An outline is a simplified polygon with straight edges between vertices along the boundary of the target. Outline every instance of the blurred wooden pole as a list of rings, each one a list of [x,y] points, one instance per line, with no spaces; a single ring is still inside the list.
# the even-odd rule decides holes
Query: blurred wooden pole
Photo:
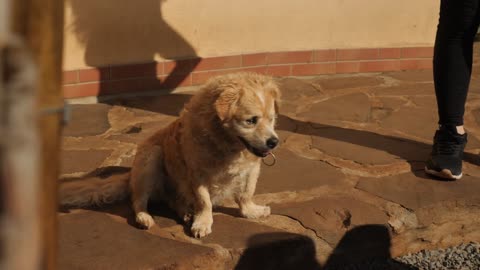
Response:
[[[0,34],[0,158],[0,269],[15,269],[36,270],[40,268],[41,263],[40,220],[37,208],[40,194],[39,141],[37,122],[36,89],[36,69],[30,53],[21,39],[6,31]]]
[[[59,168],[59,156],[61,125],[63,117],[63,97],[61,89],[62,71],[63,27],[64,1],[60,0],[11,0],[13,13],[11,22],[13,33],[23,38],[32,55],[38,70],[37,97],[38,95],[40,146],[40,164],[41,170],[39,212],[41,216],[41,242],[43,246],[43,252],[42,257],[43,269],[56,269],[57,229],[57,183]]]

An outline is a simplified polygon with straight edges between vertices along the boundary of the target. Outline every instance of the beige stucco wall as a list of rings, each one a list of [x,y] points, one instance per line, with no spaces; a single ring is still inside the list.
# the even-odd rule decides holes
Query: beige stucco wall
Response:
[[[199,56],[206,57],[270,51],[291,51],[312,49],[432,46],[438,18],[439,1],[435,0],[290,0],[245,0],[241,1],[227,0],[67,0],[65,22],[64,70],[68,70],[115,64],[138,63],[171,58]]]

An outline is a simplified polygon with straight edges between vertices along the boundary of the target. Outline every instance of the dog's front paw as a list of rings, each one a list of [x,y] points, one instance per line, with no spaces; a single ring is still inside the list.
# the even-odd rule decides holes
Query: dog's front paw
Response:
[[[252,204],[247,207],[242,208],[241,213],[243,217],[250,219],[254,219],[268,216],[271,214],[271,210],[269,206],[265,206],[253,204]]]
[[[195,218],[193,223],[191,227],[191,231],[192,235],[196,238],[201,238],[206,236],[212,232],[211,228],[213,223],[213,219],[210,217],[205,217],[201,216]]]
[[[144,228],[148,229],[152,227],[155,223],[155,222],[152,216],[149,214],[145,212],[140,212],[136,214],[136,222],[142,226]]]

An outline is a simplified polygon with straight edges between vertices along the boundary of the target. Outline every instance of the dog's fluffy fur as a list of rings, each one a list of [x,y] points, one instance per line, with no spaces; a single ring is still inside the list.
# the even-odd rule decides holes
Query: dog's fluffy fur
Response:
[[[233,197],[239,205],[242,216],[249,218],[258,218],[270,215],[270,207],[257,205],[252,200],[260,170],[261,158],[267,155],[279,143],[274,128],[280,94],[277,86],[270,77],[249,73],[238,73],[212,78],[186,105],[179,118],[168,126],[160,130],[140,145],[130,175],[130,180],[123,178],[72,182],[64,184],[61,189],[62,204],[82,206],[90,204],[98,204],[118,200],[130,194],[137,223],[148,229],[155,223],[152,217],[147,211],[147,202],[154,197],[167,201],[172,209],[186,221],[193,219],[191,231],[195,237],[202,237],[211,233],[212,219],[212,206],[226,197]]]

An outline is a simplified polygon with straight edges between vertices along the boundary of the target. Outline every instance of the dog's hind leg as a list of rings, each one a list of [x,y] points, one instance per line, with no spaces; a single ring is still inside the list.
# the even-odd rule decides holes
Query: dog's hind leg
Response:
[[[155,224],[153,217],[149,214],[147,208],[149,199],[153,192],[161,192],[165,175],[163,171],[163,153],[161,147],[157,146],[139,147],[139,152],[136,157],[132,168],[130,185],[131,183],[131,196],[133,208],[136,216],[136,222],[140,224],[143,227],[148,229]]]

